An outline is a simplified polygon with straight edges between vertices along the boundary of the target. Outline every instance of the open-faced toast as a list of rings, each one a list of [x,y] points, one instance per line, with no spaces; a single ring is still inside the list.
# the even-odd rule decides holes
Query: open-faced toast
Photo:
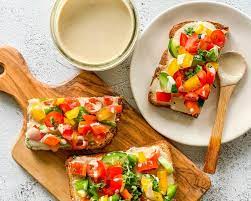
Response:
[[[81,150],[93,150],[102,148],[110,142],[117,131],[117,124],[119,121],[122,110],[122,99],[119,97],[106,96],[104,97],[81,97],[77,98],[35,99],[29,100],[29,104],[27,109],[28,119],[26,137],[26,146],[31,149],[36,150],[48,150],[57,151],[58,149]]]
[[[81,156],[70,158],[66,163],[67,172],[69,177],[69,182],[72,200],[74,201],[91,200],[113,201],[126,200],[147,200],[174,201],[177,188],[175,184],[173,165],[169,148],[165,141],[158,141],[154,145],[143,147],[134,147],[124,152],[120,151],[90,156]]]
[[[165,107],[187,114],[194,117],[198,117],[205,101],[209,96],[218,68],[218,61],[221,50],[224,46],[226,40],[226,36],[229,28],[219,23],[208,21],[186,21],[173,26],[169,34],[169,42],[168,49],[163,52],[161,59],[152,79],[148,95],[148,99],[150,103],[156,106]]]

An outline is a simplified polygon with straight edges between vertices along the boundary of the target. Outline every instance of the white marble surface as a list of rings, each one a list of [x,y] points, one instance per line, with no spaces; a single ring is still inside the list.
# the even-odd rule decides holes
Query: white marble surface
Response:
[[[34,1],[22,0],[0,0],[0,44],[6,44],[11,45],[20,50],[28,63],[31,71],[39,80],[51,84],[57,84],[71,78],[78,71],[65,62],[55,49],[50,38],[49,27],[49,18],[52,5],[54,1],[48,0],[38,0]],[[1,93],[0,96],[0,195],[0,201],[10,201],[14,200],[23,201],[43,201],[56,200],[46,190],[13,161],[10,153],[22,124],[22,114],[16,102],[10,96]],[[246,201],[251,200],[251,137],[249,132],[230,143],[223,145],[222,152],[217,174],[211,176],[212,182],[212,187],[203,198],[203,200],[230,201]],[[136,107],[130,90],[129,79],[129,67],[130,59],[129,59],[114,70],[111,70],[98,74],[105,80],[112,85],[114,89],[125,97],[132,105]],[[134,0],[140,15],[141,32],[154,17],[164,10],[176,4],[185,1],[179,0]],[[205,148],[191,147],[177,144],[177,146],[199,166],[202,167]],[[251,0],[225,0],[226,3],[240,9],[251,16]]]

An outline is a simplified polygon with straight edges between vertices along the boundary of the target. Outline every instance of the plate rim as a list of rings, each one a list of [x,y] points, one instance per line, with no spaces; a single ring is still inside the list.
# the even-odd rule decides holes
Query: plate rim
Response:
[[[142,33],[140,34],[139,35],[132,57],[130,64],[129,80],[132,93],[133,96],[136,104],[139,110],[139,111],[148,124],[155,130],[164,137],[178,143],[190,146],[201,147],[207,147],[209,142],[205,144],[199,143],[197,143],[187,142],[181,139],[176,139],[171,136],[167,136],[163,134],[151,124],[149,120],[145,117],[143,110],[139,106],[140,104],[136,98],[135,94],[134,87],[132,87],[132,64],[135,58],[135,53],[139,42],[146,33],[149,28],[151,27],[154,22],[164,15],[171,11],[183,6],[199,4],[221,6],[226,7],[233,10],[238,13],[243,17],[250,21],[251,24],[251,17],[242,11],[236,8],[225,3],[213,1],[203,1],[199,0],[201,1],[191,1],[177,4],[166,9],[153,18],[146,26]],[[239,137],[240,137],[246,133],[251,129],[251,124],[248,128],[244,129],[245,131],[241,133],[236,133],[236,134],[224,139],[221,143],[224,144],[230,142]]]

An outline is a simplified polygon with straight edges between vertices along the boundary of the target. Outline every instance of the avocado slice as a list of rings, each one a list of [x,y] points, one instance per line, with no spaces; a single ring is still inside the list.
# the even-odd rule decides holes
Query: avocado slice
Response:
[[[109,153],[103,156],[102,161],[107,164],[114,165],[120,163],[118,164],[123,164],[127,159],[127,154],[123,152],[113,152]]]
[[[179,46],[174,40],[172,37],[169,41],[168,48],[171,55],[175,58],[177,58],[178,54],[178,50]]]

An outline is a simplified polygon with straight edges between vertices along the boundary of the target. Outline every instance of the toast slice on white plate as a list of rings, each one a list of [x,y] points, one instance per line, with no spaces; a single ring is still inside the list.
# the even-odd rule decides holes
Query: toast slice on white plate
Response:
[[[218,68],[218,61],[221,51],[225,44],[229,28],[219,23],[208,21],[187,21],[175,25],[170,31],[168,49],[164,51],[158,66],[156,69],[152,79],[148,95],[148,99],[150,103],[156,106],[169,108],[176,111],[181,112],[194,117],[198,117],[200,113],[204,103],[207,99],[210,93]]]
[[[117,126],[123,109],[121,97],[105,96],[103,97],[90,97],[68,98],[60,98],[50,99],[46,98],[29,100],[29,104],[27,109],[28,115],[28,119],[25,143],[27,147],[33,150],[48,150],[57,151],[58,149],[79,150],[94,150],[102,148],[109,143],[117,132]]]
[[[126,151],[118,151],[109,153],[90,156],[79,156],[68,159],[66,163],[67,172],[69,177],[70,192],[73,201],[92,200],[112,201],[127,200],[157,200],[174,201],[177,188],[174,177],[174,169],[169,148],[165,141],[158,141],[154,145],[143,147],[134,147]]]

